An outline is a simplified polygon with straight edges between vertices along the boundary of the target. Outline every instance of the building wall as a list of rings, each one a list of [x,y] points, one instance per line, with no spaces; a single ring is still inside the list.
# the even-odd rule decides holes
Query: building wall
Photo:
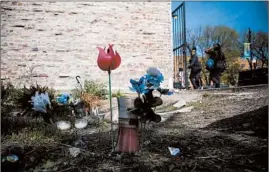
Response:
[[[112,84],[114,89],[128,89],[130,78],[137,78],[143,75],[148,67],[154,66],[160,69],[163,73],[165,78],[164,87],[171,86],[171,79],[173,75],[171,16],[171,6],[170,2],[55,2],[1,2],[1,80],[8,80],[17,85],[36,83],[49,86],[61,90],[66,90],[74,88],[76,84],[75,76],[80,75],[82,79],[97,79],[107,84],[108,82],[108,75],[97,67],[96,61],[98,54],[97,46],[103,47],[110,43],[115,44],[115,48],[122,57],[122,63],[120,67],[112,72]]]
[[[249,63],[247,59],[243,59],[239,57],[238,58],[237,63],[239,63],[241,68],[241,71],[247,70],[251,70],[250,69]],[[256,60],[256,68],[262,68],[262,61],[260,60]],[[252,64],[253,66],[253,61]]]

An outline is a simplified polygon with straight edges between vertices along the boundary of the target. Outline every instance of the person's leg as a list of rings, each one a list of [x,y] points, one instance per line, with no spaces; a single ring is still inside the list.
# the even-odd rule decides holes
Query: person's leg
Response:
[[[189,78],[193,87],[193,89],[197,89],[196,80],[195,81],[196,74],[194,70],[191,70],[190,77]]]
[[[211,76],[212,74],[211,79],[213,83],[214,87],[218,87],[217,86],[219,82],[218,81],[218,73],[216,69],[214,69],[213,71],[212,69]]]
[[[199,71],[196,71],[195,74],[195,80],[197,88],[200,88],[200,84],[199,75]]]
[[[199,79],[195,79],[195,83],[196,83],[198,90],[200,88],[200,84]]]
[[[202,89],[203,88],[203,84],[201,76],[200,75],[198,79],[199,83],[198,81],[199,85],[199,89]]]
[[[201,70],[197,70],[196,73],[195,80],[196,78],[196,83],[198,88],[201,88],[202,84],[201,75]]]
[[[214,86],[215,82],[214,84],[214,79],[213,79],[215,74],[214,70],[212,70],[210,71],[209,80],[209,86],[211,89],[212,86],[212,82]]]
[[[221,73],[221,69],[217,69],[219,70],[216,70],[215,77],[215,86],[216,88],[220,88],[220,81]]]

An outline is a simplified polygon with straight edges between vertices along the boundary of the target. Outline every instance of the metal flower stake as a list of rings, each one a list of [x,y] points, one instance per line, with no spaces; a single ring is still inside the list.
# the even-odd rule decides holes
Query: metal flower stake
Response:
[[[99,51],[97,62],[99,68],[104,71],[107,71],[109,76],[109,98],[110,102],[111,126],[111,136],[112,148],[112,152],[114,149],[114,141],[113,130],[113,126],[112,119],[113,121],[112,104],[111,85],[111,70],[114,70],[120,66],[121,62],[121,58],[117,51],[114,52],[113,48],[113,44],[109,44],[108,49],[97,47],[97,48]]]

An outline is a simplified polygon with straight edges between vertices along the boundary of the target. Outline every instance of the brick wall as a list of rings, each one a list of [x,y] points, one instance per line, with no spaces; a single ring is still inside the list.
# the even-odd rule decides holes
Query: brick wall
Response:
[[[120,54],[122,58],[122,64],[118,69],[112,72],[112,83],[114,89],[128,89],[130,78],[137,78],[143,75],[149,66],[154,66],[159,68],[163,72],[165,79],[163,86],[167,87],[172,84],[170,82],[173,75],[171,25],[171,6],[170,2],[55,2],[1,2],[1,78],[12,82],[17,85],[36,83],[50,86],[56,89],[63,90],[73,89],[76,84],[75,76],[80,75],[82,79],[97,79],[107,84],[108,82],[108,74],[98,69],[96,61],[98,53],[97,46],[103,47],[109,43],[115,43],[114,47]]]

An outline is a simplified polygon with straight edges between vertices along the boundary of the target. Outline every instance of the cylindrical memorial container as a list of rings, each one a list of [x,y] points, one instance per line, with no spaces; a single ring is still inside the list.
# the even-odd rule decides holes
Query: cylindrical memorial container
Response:
[[[133,109],[134,107],[134,98],[128,97],[120,97],[118,98],[119,116],[119,127],[117,145],[116,150],[120,152],[131,153],[135,153],[138,149],[138,116],[132,113],[129,109]]]

